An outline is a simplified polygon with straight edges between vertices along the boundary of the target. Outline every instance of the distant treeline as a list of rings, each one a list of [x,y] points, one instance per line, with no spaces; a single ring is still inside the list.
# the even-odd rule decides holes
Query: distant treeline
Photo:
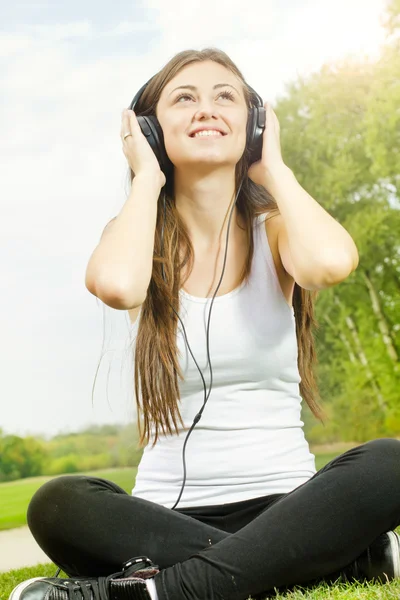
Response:
[[[143,451],[137,447],[137,425],[131,424],[126,426],[112,425],[92,426],[78,433],[71,433],[58,435],[49,440],[36,437],[20,437],[15,435],[5,434],[0,428],[0,482],[41,475],[53,475],[117,467],[137,466],[139,462]]]

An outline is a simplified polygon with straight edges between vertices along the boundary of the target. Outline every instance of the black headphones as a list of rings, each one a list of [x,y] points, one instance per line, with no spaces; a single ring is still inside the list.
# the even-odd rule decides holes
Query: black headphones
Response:
[[[216,295],[221,284],[225,270],[230,224],[231,219],[243,182],[241,182],[236,193],[235,201],[231,210],[228,222],[224,263],[220,280],[212,298],[207,325],[207,351],[211,377],[210,386],[207,396],[204,377],[190,348],[187,338],[185,328],[179,315],[171,305],[171,307],[181,323],[187,347],[198,369],[203,382],[205,398],[202,408],[195,417],[183,444],[183,455],[184,477],[180,493],[176,502],[171,510],[175,510],[183,492],[186,479],[185,449],[189,436],[201,417],[212,388],[212,369],[209,351],[209,329],[212,306]],[[246,135],[246,149],[249,153],[249,165],[261,159],[262,151],[262,137],[266,122],[266,112],[261,97],[249,86],[255,100],[249,114]],[[173,173],[173,165],[167,155],[164,142],[163,131],[156,116],[141,116],[135,115],[141,129],[157,158],[161,169],[166,178]],[[136,94],[129,107],[133,111],[150,79]],[[166,216],[165,188],[163,192],[164,224]],[[161,234],[161,256],[163,256],[163,245],[164,225]],[[164,267],[162,263],[163,278],[166,282]]]
[[[261,159],[262,149],[262,137],[266,122],[266,112],[261,97],[249,86],[247,86],[253,95],[254,99],[253,105],[250,111],[247,124],[246,141],[246,147],[250,152],[249,165]],[[141,131],[145,136],[159,162],[160,167],[166,177],[172,174],[173,166],[167,155],[164,142],[163,132],[159,122],[155,115],[147,116],[140,116],[136,115]],[[142,86],[133,99],[128,109],[134,110],[136,105],[140,99],[143,92],[153,77]]]

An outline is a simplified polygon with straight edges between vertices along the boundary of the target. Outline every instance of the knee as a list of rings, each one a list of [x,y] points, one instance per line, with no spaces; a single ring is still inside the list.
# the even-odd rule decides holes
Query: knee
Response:
[[[397,485],[397,488],[400,492],[400,440],[392,438],[380,438],[367,442],[365,445],[369,462],[372,468],[375,467],[375,470],[378,476],[389,478],[393,484]]]
[[[400,440],[393,438],[378,438],[365,443],[364,445],[368,450],[368,452],[373,454],[377,459],[381,460],[385,463],[393,463],[399,466],[400,456]]]
[[[27,512],[27,522],[32,534],[39,529],[56,526],[60,520],[65,520],[67,508],[74,506],[74,498],[84,483],[84,477],[80,476],[66,476],[55,477],[42,485],[34,494],[29,504]]]

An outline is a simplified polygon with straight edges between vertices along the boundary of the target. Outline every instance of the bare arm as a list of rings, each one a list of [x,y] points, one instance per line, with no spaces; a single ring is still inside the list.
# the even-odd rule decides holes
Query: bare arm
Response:
[[[91,256],[86,270],[85,283],[88,290],[110,307],[121,310],[128,310],[136,307],[144,302],[151,277],[152,269],[155,231],[157,210],[157,201],[163,184],[157,174],[148,172],[138,175],[133,179],[130,194],[118,216],[109,222],[105,228],[101,239]]]

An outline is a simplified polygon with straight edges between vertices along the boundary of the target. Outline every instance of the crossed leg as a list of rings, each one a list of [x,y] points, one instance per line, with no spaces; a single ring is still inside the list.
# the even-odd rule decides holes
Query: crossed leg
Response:
[[[381,533],[397,527],[400,523],[400,441],[389,438],[375,440],[354,448],[334,459],[305,483],[271,503],[246,525],[234,533],[228,533],[192,517],[145,500],[130,496],[113,483],[89,477],[59,477],[42,486],[32,499],[28,512],[28,523],[36,540],[51,559],[71,576],[97,576],[119,571],[123,562],[134,556],[145,555],[162,569],[155,579],[159,600],[242,600],[278,587],[306,583],[338,571],[356,559]]]

